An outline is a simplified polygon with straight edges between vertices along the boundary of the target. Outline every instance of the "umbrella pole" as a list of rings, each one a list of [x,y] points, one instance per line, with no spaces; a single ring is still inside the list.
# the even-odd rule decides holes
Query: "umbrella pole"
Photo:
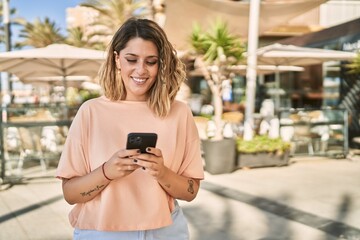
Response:
[[[68,114],[69,110],[68,112],[67,96],[67,81],[65,73],[63,76],[63,80],[61,81],[63,81],[64,91],[63,93],[65,102],[63,103],[65,104],[64,107],[64,117],[65,119],[63,120],[68,120],[69,116]]]
[[[1,108],[0,125],[0,137],[1,137],[0,141],[1,165],[1,172],[0,181],[0,185],[2,184],[5,178],[5,163],[6,165],[5,158],[4,140],[4,129],[3,120],[3,116],[2,112],[4,111],[3,107],[1,104]]]
[[[276,89],[275,94],[275,110],[278,111],[279,111],[280,107],[280,72],[277,70],[276,69],[275,76],[275,91]]]

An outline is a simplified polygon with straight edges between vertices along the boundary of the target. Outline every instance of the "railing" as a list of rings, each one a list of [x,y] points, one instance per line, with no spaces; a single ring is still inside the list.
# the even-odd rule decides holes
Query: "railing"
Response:
[[[0,118],[0,134],[1,178],[1,182],[6,181],[7,171],[12,169],[13,161],[17,162],[18,170],[22,168],[24,161],[28,158],[37,158],[44,168],[46,160],[55,155],[55,151],[59,155],[66,137],[67,131],[71,124],[73,118],[77,111],[78,106],[72,107],[61,105],[50,105],[42,106],[33,105],[29,106],[1,107],[2,116]],[[16,157],[10,158],[10,153],[15,156]],[[7,169],[6,165],[11,165]]]

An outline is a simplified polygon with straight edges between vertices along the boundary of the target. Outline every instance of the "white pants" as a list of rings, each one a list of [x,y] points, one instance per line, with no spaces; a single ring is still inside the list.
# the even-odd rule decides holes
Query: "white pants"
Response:
[[[175,200],[175,208],[171,215],[172,216],[173,224],[169,226],[157,229],[150,230],[136,231],[115,232],[111,231],[84,230],[78,229],[74,229],[74,240],[130,240],[189,240],[189,234],[188,230],[187,221],[184,215],[182,210]]]

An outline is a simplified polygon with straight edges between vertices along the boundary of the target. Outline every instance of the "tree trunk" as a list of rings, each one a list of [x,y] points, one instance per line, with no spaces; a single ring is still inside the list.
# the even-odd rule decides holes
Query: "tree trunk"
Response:
[[[223,128],[222,117],[223,110],[223,106],[221,93],[219,88],[214,87],[213,92],[214,110],[214,119],[216,127],[216,130],[214,138],[216,140],[224,139],[223,138],[222,132]]]

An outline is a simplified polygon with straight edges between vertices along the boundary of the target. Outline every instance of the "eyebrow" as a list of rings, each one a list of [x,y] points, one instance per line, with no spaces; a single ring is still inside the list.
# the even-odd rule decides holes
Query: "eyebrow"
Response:
[[[126,53],[125,56],[131,56],[138,57],[138,55],[131,53]],[[160,58],[156,55],[149,55],[151,56],[146,56],[146,58]]]

